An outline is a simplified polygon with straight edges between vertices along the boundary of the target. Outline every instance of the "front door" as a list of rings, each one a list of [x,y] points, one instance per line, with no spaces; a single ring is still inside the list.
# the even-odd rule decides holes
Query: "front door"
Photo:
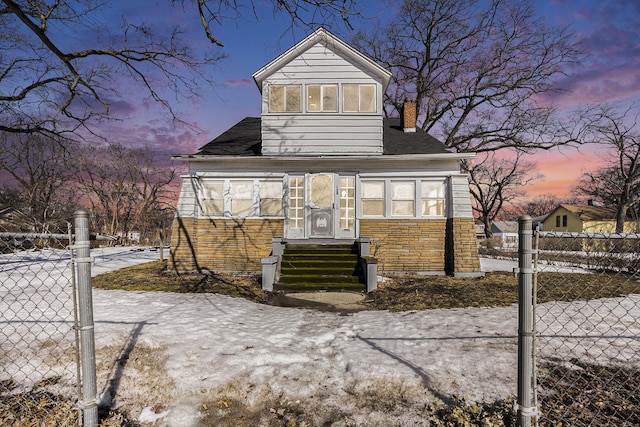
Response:
[[[334,233],[335,214],[334,216],[335,204],[334,197],[335,193],[334,176],[328,173],[321,173],[309,175],[307,224],[310,238],[334,238]]]
[[[318,173],[288,177],[288,210],[286,226],[286,237],[292,239],[318,238],[333,239],[348,239],[355,238],[356,233],[355,208],[355,179],[354,175],[344,176],[333,173]]]

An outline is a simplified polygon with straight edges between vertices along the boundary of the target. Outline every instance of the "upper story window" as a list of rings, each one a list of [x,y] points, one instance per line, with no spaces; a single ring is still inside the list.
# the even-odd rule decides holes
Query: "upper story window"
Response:
[[[269,85],[269,112],[301,112],[301,85]]]
[[[338,86],[335,84],[329,84],[327,85],[307,85],[307,112],[338,112],[338,98],[337,100]]]
[[[343,94],[343,112],[376,112],[376,88],[375,84],[342,84]]]

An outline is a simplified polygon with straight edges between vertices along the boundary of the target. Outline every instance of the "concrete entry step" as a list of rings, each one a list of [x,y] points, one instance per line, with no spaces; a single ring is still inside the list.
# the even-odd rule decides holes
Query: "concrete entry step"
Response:
[[[302,291],[331,291],[352,290],[361,291],[365,289],[357,248],[354,244],[333,244],[329,245],[319,244],[287,244],[282,257],[280,281],[274,285],[274,290],[282,290],[291,292]]]

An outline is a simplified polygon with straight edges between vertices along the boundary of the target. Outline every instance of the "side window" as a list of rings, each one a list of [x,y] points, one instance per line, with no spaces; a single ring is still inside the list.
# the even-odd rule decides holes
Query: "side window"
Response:
[[[269,112],[301,112],[301,89],[300,85],[269,85]]]
[[[560,227],[561,225],[561,218],[558,214],[555,218],[556,220],[556,227]]]
[[[337,96],[338,87],[334,83],[329,85],[307,85],[307,112],[338,112],[337,103],[338,105]]]
[[[221,181],[204,181],[203,188],[203,212],[205,215],[218,216],[224,216],[224,196],[223,198],[224,181],[220,180]]]
[[[343,84],[343,112],[376,112],[376,84]]]
[[[245,217],[252,216],[253,212],[252,205],[252,197],[253,181],[237,181],[233,180],[230,184],[231,207],[230,211],[232,216]]]
[[[362,211],[363,216],[385,216],[384,207],[385,203],[384,198],[384,194],[385,182],[381,180],[379,181],[362,181],[361,191]]]
[[[421,201],[422,209],[421,216],[445,216],[445,185],[444,181],[421,181]]]
[[[568,220],[567,215],[563,215],[562,218],[562,226],[565,227],[567,226]]]
[[[259,196],[260,200],[259,204],[260,208],[260,216],[282,216],[283,211],[282,206],[282,195],[283,189],[281,181],[260,181]]]
[[[391,181],[391,212],[392,216],[414,216],[415,208],[415,181]]]

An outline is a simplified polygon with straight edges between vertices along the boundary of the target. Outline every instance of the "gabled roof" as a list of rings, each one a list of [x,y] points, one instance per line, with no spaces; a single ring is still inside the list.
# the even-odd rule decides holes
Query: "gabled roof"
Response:
[[[261,156],[261,118],[247,117],[199,149],[196,155],[226,156]],[[383,119],[383,155],[430,154],[439,154],[450,153],[442,142],[420,129],[416,129],[416,132],[404,132],[401,126],[400,119],[394,118]]]
[[[347,57],[364,69],[380,77],[383,85],[383,91],[385,91],[391,78],[392,74],[373,60],[355,49],[323,28],[320,28],[253,74],[253,78],[261,92],[262,90],[262,82],[272,74],[280,69],[313,46],[319,43],[323,44],[338,54],[342,55]]]
[[[610,221],[616,221],[617,206],[603,206],[579,205],[561,204],[559,208],[557,208],[548,216],[550,216],[558,209],[562,207],[570,212],[578,218],[583,221],[603,220]]]
[[[496,234],[505,233],[519,233],[519,225],[517,221],[493,221],[491,224],[492,233]]]

